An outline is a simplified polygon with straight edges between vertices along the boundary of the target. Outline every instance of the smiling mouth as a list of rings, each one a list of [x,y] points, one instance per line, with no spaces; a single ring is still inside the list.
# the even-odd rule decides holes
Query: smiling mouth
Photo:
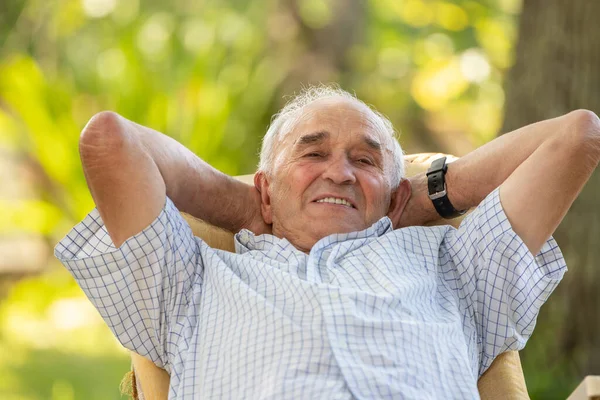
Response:
[[[326,203],[330,204],[346,206],[346,207],[355,208],[350,202],[344,199],[340,198],[331,197],[328,197],[314,201],[317,203]]]

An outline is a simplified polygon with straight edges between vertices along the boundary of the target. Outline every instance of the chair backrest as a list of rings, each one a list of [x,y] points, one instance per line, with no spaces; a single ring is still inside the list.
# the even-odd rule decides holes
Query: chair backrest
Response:
[[[490,367],[478,381],[478,387],[481,398],[487,400],[515,399],[513,400],[529,399],[518,352],[510,351],[502,354],[496,358]],[[167,400],[169,380],[168,374],[146,359],[132,352],[132,359],[134,374],[129,375],[134,381],[131,386],[138,389],[135,398],[146,400]],[[222,230],[186,214],[182,214],[192,229],[195,235],[203,239],[209,246],[234,252],[233,235],[229,232]],[[423,153],[405,156],[407,176],[412,176],[425,171],[434,159],[445,155],[437,153]],[[464,216],[448,221],[441,218],[430,225],[451,224],[457,228]],[[252,184],[253,175],[246,175],[237,178],[243,181]],[[451,160],[456,158],[445,154]]]

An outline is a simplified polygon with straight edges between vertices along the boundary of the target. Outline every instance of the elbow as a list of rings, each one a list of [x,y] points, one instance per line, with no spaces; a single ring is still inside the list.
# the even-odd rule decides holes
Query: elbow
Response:
[[[123,140],[124,133],[122,119],[117,113],[110,111],[103,111],[94,115],[88,122],[82,131],[80,137],[80,143],[91,145],[107,145],[116,144]]]
[[[583,109],[579,109],[571,112],[563,117],[566,118],[567,133],[567,137],[571,146],[578,154],[581,159],[591,163],[594,169],[600,161],[600,118],[594,112]]]
[[[570,137],[578,144],[587,146],[600,152],[600,119],[593,111],[582,109],[578,109],[566,115],[567,121],[567,125],[569,128]]]
[[[118,154],[126,147],[128,142],[127,131],[125,128],[125,120],[116,113],[109,111],[103,111],[93,116],[83,129],[79,141],[79,149],[82,160],[84,163],[88,160],[95,159],[99,157]]]

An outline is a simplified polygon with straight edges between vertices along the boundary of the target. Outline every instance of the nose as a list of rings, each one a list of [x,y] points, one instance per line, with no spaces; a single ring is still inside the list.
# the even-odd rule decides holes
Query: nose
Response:
[[[336,184],[342,185],[347,184],[353,184],[356,182],[356,178],[354,169],[350,161],[345,156],[333,157],[330,162],[325,166],[325,170],[323,173],[323,178],[327,179]]]

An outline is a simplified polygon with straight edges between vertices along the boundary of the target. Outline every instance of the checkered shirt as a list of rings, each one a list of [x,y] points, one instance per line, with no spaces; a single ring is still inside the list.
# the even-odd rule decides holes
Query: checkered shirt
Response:
[[[287,240],[268,235],[256,236],[244,229],[235,236],[236,254],[211,248],[194,235],[169,198],[159,216],[146,228],[115,249],[97,210],[93,211],[56,246],[55,255],[65,264],[123,346],[148,358],[171,374],[169,398],[286,399],[403,399],[478,398],[477,381],[499,353],[523,348],[533,329],[540,308],[567,270],[564,259],[554,239],[550,238],[537,256],[532,255],[512,228],[504,212],[496,188],[456,229],[450,226],[394,228],[386,216],[364,231],[331,235],[318,241],[308,255],[297,250]]]

